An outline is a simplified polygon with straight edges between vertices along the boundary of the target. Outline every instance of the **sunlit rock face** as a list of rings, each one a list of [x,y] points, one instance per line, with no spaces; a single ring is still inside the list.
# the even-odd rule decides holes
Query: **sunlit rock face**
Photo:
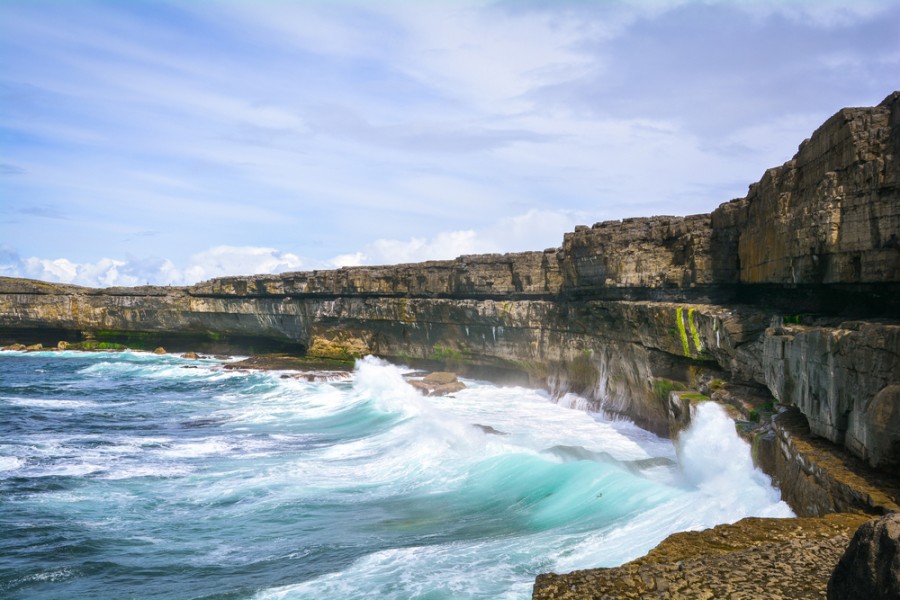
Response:
[[[900,431],[898,425],[900,267],[900,94],[894,92],[877,107],[843,109],[823,124],[786,164],[767,171],[746,197],[727,202],[708,215],[640,218],[600,223],[566,234],[559,249],[500,255],[465,256],[448,261],[214,279],[188,287],[88,288],[0,278],[0,343],[116,342],[136,347],[251,353],[279,349],[345,360],[372,353],[401,362],[441,365],[460,373],[545,386],[557,394],[578,393],[591,408],[625,416],[662,435],[671,428],[670,393],[683,389],[726,398],[749,419],[757,406],[773,400],[801,409],[813,433],[841,445],[873,466],[890,470],[900,463]]]

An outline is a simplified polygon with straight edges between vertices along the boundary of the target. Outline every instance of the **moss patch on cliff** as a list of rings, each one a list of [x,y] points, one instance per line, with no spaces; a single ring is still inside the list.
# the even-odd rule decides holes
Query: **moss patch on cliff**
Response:
[[[683,354],[687,357],[691,357],[690,349],[683,317],[683,308],[679,306],[676,310],[676,324],[678,332],[683,348]]]
[[[672,391],[682,391],[686,389],[686,387],[683,383],[662,377],[654,379],[652,386],[653,395],[660,401],[664,403],[668,401],[669,396]]]
[[[690,308],[688,312],[688,321],[693,341],[694,341],[695,347],[698,353],[702,353],[702,346],[701,341],[698,330],[695,324],[694,319],[694,313],[697,308]]]
[[[430,357],[433,360],[445,362],[459,362],[463,360],[463,352],[446,346],[438,345],[433,345],[433,351]]]

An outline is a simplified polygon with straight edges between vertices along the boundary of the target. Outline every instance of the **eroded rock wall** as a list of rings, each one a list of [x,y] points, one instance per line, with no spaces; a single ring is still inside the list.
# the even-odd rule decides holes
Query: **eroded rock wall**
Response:
[[[192,295],[249,297],[268,296],[315,296],[330,297],[363,295],[370,296],[486,297],[510,296],[525,297],[553,296],[559,292],[562,283],[556,249],[539,252],[462,256],[453,260],[384,266],[347,267],[333,270],[218,278],[192,286],[189,290]]]
[[[900,280],[900,157],[897,144],[900,137],[900,95],[896,91],[876,107],[843,109],[829,119],[804,142],[795,157],[780,167],[769,169],[758,183],[751,185],[747,198],[720,208],[712,214],[714,224],[732,227],[731,236],[723,235],[723,239],[737,239],[737,269],[741,283],[815,284],[831,283],[894,282]]]
[[[564,290],[568,292],[590,292],[602,288],[684,288],[714,283],[710,261],[711,219],[709,213],[684,217],[668,217],[635,218],[597,223],[591,227],[580,227],[564,236],[561,261]]]
[[[831,327],[794,325],[774,327],[766,331],[763,344],[763,358],[767,386],[781,403],[798,407],[807,418],[812,433],[844,446],[874,466],[896,469],[900,467],[900,345],[900,325],[874,322],[850,321]]]

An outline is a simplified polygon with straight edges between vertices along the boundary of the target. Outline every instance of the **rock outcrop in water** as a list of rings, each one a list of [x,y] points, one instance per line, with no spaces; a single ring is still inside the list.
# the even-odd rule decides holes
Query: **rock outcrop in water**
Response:
[[[757,435],[764,462],[783,487],[795,487],[798,513],[816,515],[835,510],[835,497],[844,498],[841,510],[888,511],[898,497],[867,489],[844,493],[833,478],[815,476],[814,458],[792,450],[804,435],[829,440],[831,449],[889,475],[900,467],[900,134],[900,93],[895,92],[876,107],[843,109],[823,124],[787,163],[766,172],[745,198],[729,201],[705,216],[639,218],[600,223],[566,234],[560,248],[504,255],[463,256],[450,261],[213,279],[190,287],[88,288],[0,277],[0,343],[82,341],[215,352],[281,350],[345,361],[369,353],[404,362],[544,386],[558,394],[577,392],[590,400],[596,409],[627,416],[660,435],[675,431],[689,419],[691,403],[711,397],[731,404],[745,417],[747,429],[763,424]],[[768,418],[777,405],[791,408],[804,425],[790,430]]]

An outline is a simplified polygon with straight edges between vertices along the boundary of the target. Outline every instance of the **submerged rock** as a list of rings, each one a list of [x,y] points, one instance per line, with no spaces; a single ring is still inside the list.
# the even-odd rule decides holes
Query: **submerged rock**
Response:
[[[281,375],[281,379],[291,379],[304,380],[308,382],[329,382],[349,380],[352,376],[351,371],[338,371],[333,370],[329,371],[311,371],[296,373],[288,373]]]
[[[498,430],[491,426],[487,425],[477,424],[477,423],[472,425],[479,429],[486,434],[504,436],[509,435],[509,433]]]

